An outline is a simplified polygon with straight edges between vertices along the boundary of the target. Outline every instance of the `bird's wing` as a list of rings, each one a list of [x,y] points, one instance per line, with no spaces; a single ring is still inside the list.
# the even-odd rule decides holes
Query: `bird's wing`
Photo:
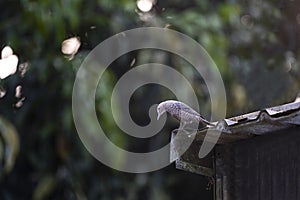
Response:
[[[183,103],[179,102],[177,102],[176,105],[176,107],[180,109],[182,111],[193,115],[197,115],[200,116],[200,114],[193,109],[187,105]]]
[[[206,124],[210,125],[211,123],[204,118],[197,112],[193,109],[187,105],[183,103],[179,102],[178,102],[176,106],[180,108],[181,112],[185,112],[184,113],[196,116],[199,118],[199,122],[201,121]]]

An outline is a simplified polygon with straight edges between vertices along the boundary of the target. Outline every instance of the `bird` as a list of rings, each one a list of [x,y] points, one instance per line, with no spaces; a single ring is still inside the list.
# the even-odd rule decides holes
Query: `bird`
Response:
[[[215,125],[208,121],[204,118],[197,112],[193,109],[184,103],[179,101],[173,100],[168,100],[161,102],[157,107],[157,120],[166,112],[176,119],[181,123],[180,127],[183,128],[187,125],[190,124],[199,124],[200,128],[213,126]]]

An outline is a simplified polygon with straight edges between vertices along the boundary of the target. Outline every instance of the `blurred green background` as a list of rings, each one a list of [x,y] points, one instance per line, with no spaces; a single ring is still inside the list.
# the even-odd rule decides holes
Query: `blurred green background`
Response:
[[[86,1],[82,0],[13,0],[0,2],[0,42],[1,48],[9,44],[19,58],[19,72],[0,81],[0,89],[7,92],[0,100],[0,199],[118,199],[140,200],[203,199],[211,199],[213,190],[207,186],[208,178],[198,175],[176,170],[174,164],[155,172],[140,174],[130,174],[116,171],[100,163],[89,154],[78,137],[72,118],[72,89],[76,73],[82,61],[93,48],[109,37],[127,29],[150,26],[163,27],[179,31],[195,39],[206,49],[217,65],[224,81],[227,95],[227,117],[233,116],[293,101],[298,93],[300,73],[299,60],[300,1],[224,0],[157,0],[149,12],[144,12],[137,7],[137,2],[132,0],[121,0],[117,1],[105,0]],[[115,83],[128,70],[143,63],[156,62],[172,66],[185,75],[195,89],[199,100],[201,113],[208,118],[210,114],[209,96],[203,80],[199,74],[183,60],[167,52],[151,50],[141,50],[132,52],[117,59],[108,69],[103,84],[98,87],[96,98],[96,106],[99,118],[110,139],[120,146],[138,152],[147,152],[167,144],[170,138],[170,131],[178,125],[175,121],[169,120],[163,132],[154,137],[146,140],[130,138],[118,128],[111,116],[110,96]],[[138,89],[132,98],[130,109],[133,118],[139,126],[149,123],[148,110],[151,105],[169,98],[175,98],[168,89],[154,85],[148,85]],[[62,41],[75,36],[80,38],[81,45],[77,54],[70,60],[61,51]],[[19,85],[23,86],[21,97],[15,97],[15,88]],[[25,74],[21,69],[28,68]]]

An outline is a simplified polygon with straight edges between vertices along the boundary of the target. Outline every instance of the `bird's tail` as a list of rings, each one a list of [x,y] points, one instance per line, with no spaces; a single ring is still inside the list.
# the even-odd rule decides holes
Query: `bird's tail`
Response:
[[[205,124],[209,126],[214,126],[216,125],[208,121],[201,116],[200,115],[200,120],[199,121],[204,123]]]

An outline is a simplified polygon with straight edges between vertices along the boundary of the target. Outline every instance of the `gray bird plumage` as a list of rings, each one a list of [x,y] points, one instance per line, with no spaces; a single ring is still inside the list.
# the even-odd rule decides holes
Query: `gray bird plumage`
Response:
[[[162,102],[158,105],[157,110],[158,115],[157,119],[159,119],[162,114],[166,112],[168,112],[171,116],[175,118],[181,122],[183,126],[194,123],[199,123],[199,125],[203,127],[207,126],[211,126],[214,124],[212,124],[205,119],[198,113],[190,107],[187,105],[181,102],[173,100],[169,100]]]

